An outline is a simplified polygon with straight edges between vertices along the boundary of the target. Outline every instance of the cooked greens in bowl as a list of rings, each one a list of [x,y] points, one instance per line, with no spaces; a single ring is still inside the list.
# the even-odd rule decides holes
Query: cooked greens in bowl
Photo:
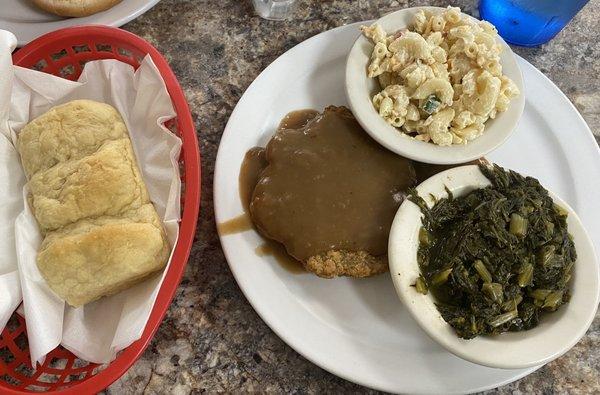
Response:
[[[531,329],[537,326],[542,315],[556,310],[570,299],[569,282],[574,264],[577,258],[576,249],[567,227],[567,212],[555,204],[548,192],[536,179],[494,166],[480,165],[480,170],[491,182],[490,186],[472,191],[464,196],[455,197],[450,193],[430,208],[418,194],[414,193],[409,198],[421,208],[424,215],[419,235],[418,263],[422,273],[415,285],[420,293],[431,291],[436,300],[436,305],[444,320],[450,324],[461,338],[470,339],[476,336]]]
[[[419,185],[413,193],[423,199],[405,199],[395,217],[390,231],[388,254],[392,281],[403,306],[429,336],[452,353],[469,361],[494,368],[515,369],[542,365],[562,355],[579,341],[593,321],[600,299],[600,271],[592,242],[575,211],[553,192],[542,189],[537,181],[497,168],[488,169],[470,165],[453,168],[434,175]],[[440,259],[437,270],[423,270],[419,262],[421,241],[428,245],[430,258],[438,248],[455,249],[457,253],[445,249],[446,262]],[[441,300],[436,289],[462,280],[461,289],[453,291],[451,300]],[[457,228],[451,233],[434,232],[431,222],[450,225],[468,220],[463,228]],[[490,211],[486,213],[483,199],[477,204],[463,199],[471,194],[476,197],[491,196]],[[465,339],[457,335],[457,331],[447,319],[453,321],[467,335],[505,332],[500,335],[483,335]],[[482,248],[471,248],[467,240],[479,240],[487,248],[504,247],[482,253]],[[438,306],[451,306],[455,314],[444,317]],[[516,260],[526,257],[530,260],[507,263],[511,256]],[[528,323],[533,324],[526,330],[517,330],[519,326]],[[460,212],[463,216],[457,215],[458,204],[465,205]],[[561,260],[574,260],[565,265]],[[421,231],[424,223],[428,233]],[[533,319],[527,320],[527,310]]]

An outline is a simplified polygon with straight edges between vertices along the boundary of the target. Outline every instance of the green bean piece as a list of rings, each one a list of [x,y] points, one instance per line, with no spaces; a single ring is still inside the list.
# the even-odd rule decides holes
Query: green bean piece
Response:
[[[500,303],[502,303],[503,299],[503,287],[501,284],[497,283],[484,283],[482,286],[481,290],[491,299],[495,302]]]
[[[521,295],[517,295],[515,298],[505,302],[502,305],[502,310],[505,312],[515,310],[517,310],[517,306],[521,303],[523,299]]]
[[[477,333],[477,326],[476,317],[473,315],[470,316],[471,326],[471,331],[475,333],[476,331]]]
[[[506,323],[518,317],[518,313],[517,310],[513,310],[503,314],[498,315],[488,322],[489,325],[493,327],[497,327]]]
[[[425,228],[421,227],[419,231],[419,240],[420,244],[425,246],[429,246],[431,242],[431,238],[428,231]]]
[[[572,277],[573,276],[569,273],[565,273],[567,274],[564,274],[560,281],[560,285],[564,286],[569,283],[569,282]]]
[[[572,268],[573,267],[575,262],[573,261],[569,263],[565,266],[564,272],[566,273],[570,273]]]
[[[516,304],[514,299],[510,299],[512,300],[507,301],[502,304],[502,311],[506,312],[508,311],[512,311],[516,309]]]
[[[523,300],[523,296],[520,294],[518,294],[514,300],[515,300],[515,304],[518,306]]]
[[[541,301],[545,301],[545,300],[552,291],[551,290],[543,289],[536,289],[530,292],[530,296],[537,300]]]
[[[554,204],[554,208],[557,213],[561,216],[565,217],[568,216],[568,211],[566,210],[562,207],[556,204]]]
[[[509,230],[510,233],[520,237],[524,237],[526,233],[527,229],[527,223],[528,223],[527,219],[516,213],[512,213],[510,221]]]
[[[549,221],[545,221],[545,223],[546,231],[547,231],[549,235],[553,235],[554,231],[554,225],[553,223]]]
[[[530,284],[533,276],[533,265],[530,263],[526,263],[523,267],[521,271],[518,276],[518,285],[522,288]]]
[[[562,303],[563,295],[563,291],[552,291],[546,298],[542,307],[550,310],[554,310],[559,307]]]
[[[574,262],[570,262],[570,263],[566,265],[563,271],[563,275],[560,280],[559,283],[560,286],[566,286],[566,284],[568,284],[572,277],[572,275],[571,271],[573,266],[574,266]]]
[[[544,304],[544,300],[534,299],[533,302],[536,307],[541,308],[542,308],[543,304]]]
[[[474,262],[474,266],[480,276],[484,282],[485,283],[491,283],[493,280],[491,273],[488,270],[484,264],[481,260],[477,260]]]
[[[554,255],[555,251],[555,246],[553,245],[545,245],[540,248],[537,254],[537,261],[539,265],[544,266],[545,266],[550,262]]]
[[[447,282],[448,278],[451,273],[453,269],[452,268],[448,268],[437,273],[432,277],[431,282],[432,285],[437,286],[441,285]]]
[[[417,292],[418,292],[424,295],[427,295],[428,291],[428,288],[424,278],[420,275],[416,280],[415,287]]]
[[[532,206],[526,206],[521,209],[522,213],[528,215],[526,214],[530,214],[535,211],[535,208]]]
[[[543,204],[543,202],[540,198],[532,200],[532,202],[536,208],[541,208]]]

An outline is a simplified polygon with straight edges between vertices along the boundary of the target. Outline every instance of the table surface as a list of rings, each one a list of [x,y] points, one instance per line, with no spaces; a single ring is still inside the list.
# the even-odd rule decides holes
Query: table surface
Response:
[[[265,67],[291,47],[316,34],[341,25],[375,18],[400,8],[422,5],[447,5],[449,1],[335,0],[300,0],[292,20],[280,22],[262,20],[254,14],[250,0],[163,0],[147,13],[123,27],[149,41],[165,55],[185,91],[198,133],[202,160],[202,190],[201,213],[196,237],[184,278],[164,321],[151,344],[140,360],[118,381],[105,391],[109,394],[134,393],[166,393],[180,394],[203,391],[344,392],[368,392],[372,391],[332,375],[303,358],[276,336],[256,314],[241,292],[230,272],[219,243],[214,220],[212,183],[216,153],[223,130],[230,114],[246,88]],[[574,103],[600,142],[600,31],[596,22],[600,15],[600,1],[592,0],[554,40],[539,48],[513,48],[516,52],[546,74]],[[600,392],[600,314],[586,335],[570,352],[525,378],[491,392],[505,393]],[[467,13],[477,16],[477,0],[452,1]]]

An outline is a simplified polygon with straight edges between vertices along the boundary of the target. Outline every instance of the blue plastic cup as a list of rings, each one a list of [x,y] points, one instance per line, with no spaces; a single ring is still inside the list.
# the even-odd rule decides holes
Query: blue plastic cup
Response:
[[[583,7],[590,0],[480,0],[479,9],[481,18],[490,22],[495,25],[499,33],[507,42],[522,46],[536,46],[546,43],[558,34],[564,27]]]

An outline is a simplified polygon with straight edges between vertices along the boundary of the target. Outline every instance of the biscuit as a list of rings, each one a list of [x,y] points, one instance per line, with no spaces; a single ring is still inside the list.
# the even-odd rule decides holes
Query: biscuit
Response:
[[[98,299],[103,296],[110,295],[125,289],[164,268],[169,255],[169,248],[159,219],[152,205],[146,204],[136,209],[128,211],[119,217],[104,216],[92,219],[85,219],[56,231],[49,233],[42,243],[37,260],[38,267],[42,275],[54,292],[72,306],[77,307]]]
[[[89,100],[76,100],[65,104],[55,107],[32,121],[21,130],[18,137],[17,148],[21,157],[22,164],[28,178],[40,171],[46,170],[59,163],[84,157],[97,151],[106,141],[119,139],[128,138],[127,129],[119,113],[110,105]]]
[[[58,164],[50,169],[38,172],[29,180],[30,204],[43,233],[53,230],[85,218],[106,215],[117,215],[124,211],[139,207],[149,201],[147,190],[137,168],[129,138],[106,142],[96,153],[79,159]]]
[[[77,307],[132,286],[164,268],[168,260],[170,248],[160,220],[153,205],[149,202],[149,195],[138,167],[126,127],[119,113],[111,105],[87,100],[76,100],[54,108],[34,120],[19,132],[17,145],[28,179],[28,201],[44,238],[37,256],[37,266],[50,288],[70,305]]]

